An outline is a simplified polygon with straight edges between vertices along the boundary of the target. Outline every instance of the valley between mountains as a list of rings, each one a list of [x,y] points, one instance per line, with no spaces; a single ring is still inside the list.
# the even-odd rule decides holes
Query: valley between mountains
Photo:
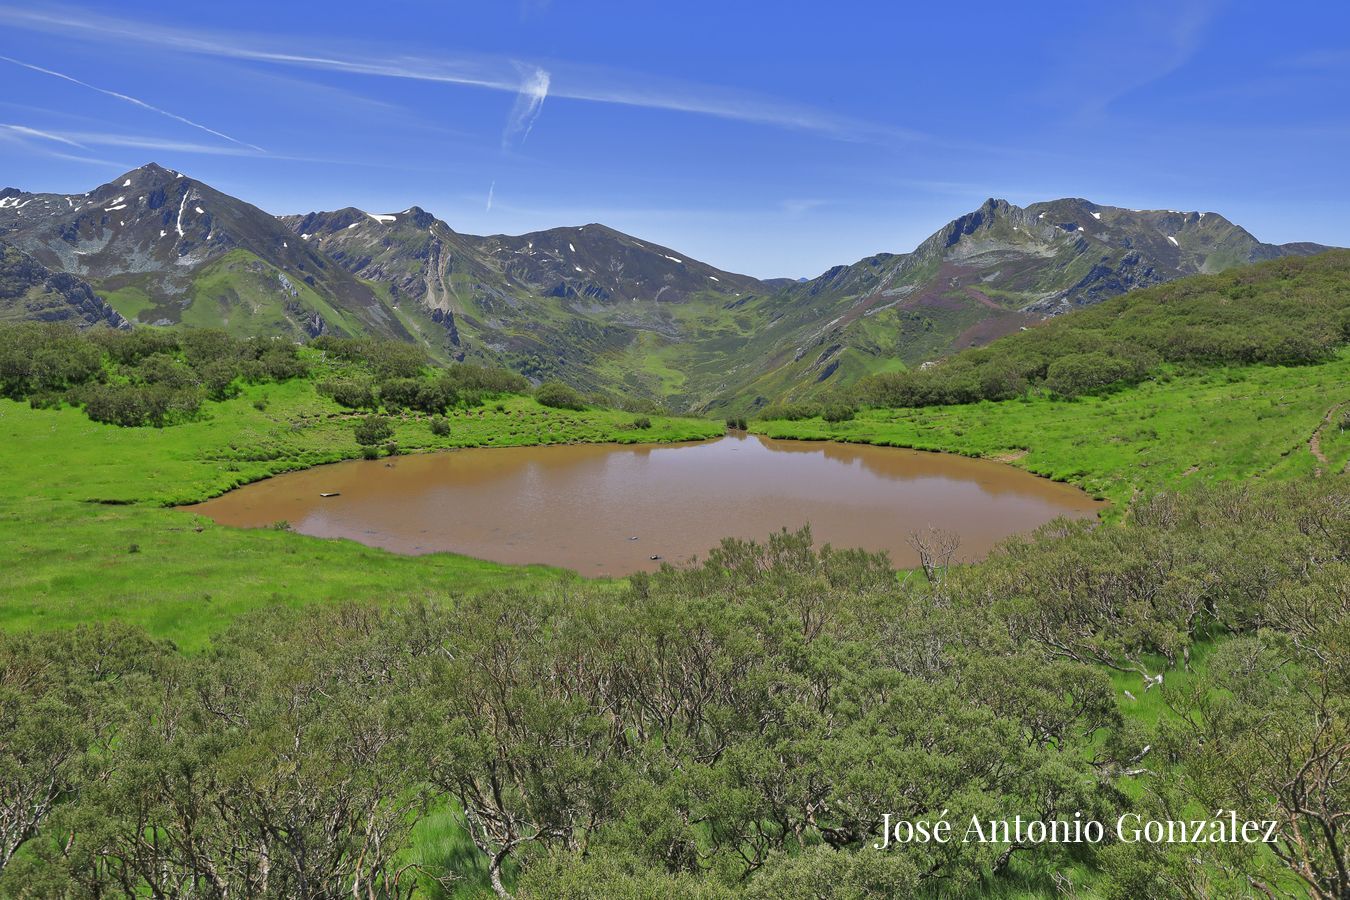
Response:
[[[28,193],[13,187],[0,191],[0,320],[70,321],[87,326],[175,325],[220,327],[237,336],[272,335],[301,340],[324,334],[393,338],[422,345],[433,358],[504,365],[536,380],[561,379],[605,402],[650,401],[672,410],[695,413],[750,413],[774,401],[819,395],[873,373],[911,367],[1137,288],[1283,256],[1306,256],[1328,249],[1313,243],[1268,245],[1217,213],[1119,209],[1080,199],[1062,199],[1020,207],[995,199],[943,226],[911,252],[877,254],[806,280],[754,278],[724,271],[669,248],[594,223],[518,235],[464,235],[422,208],[373,213],[353,208],[278,217],[184,174],[150,163],[84,193]]]

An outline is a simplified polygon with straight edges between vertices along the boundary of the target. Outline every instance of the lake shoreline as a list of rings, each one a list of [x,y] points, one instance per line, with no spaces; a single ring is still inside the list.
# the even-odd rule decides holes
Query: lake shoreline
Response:
[[[200,503],[177,507],[235,528],[287,527],[314,537],[343,538],[409,556],[449,552],[509,565],[541,564],[571,569],[585,576],[622,577],[667,562],[686,563],[705,555],[722,537],[762,538],[764,533],[811,524],[820,543],[888,551],[902,569],[914,564],[905,534],[931,527],[961,533],[968,550],[981,559],[1000,541],[1063,515],[1097,520],[1107,505],[1070,484],[1045,479],[1006,463],[964,455],[845,442],[783,440],[735,431],[713,440],[657,443],[582,442],[500,448],[459,448],[469,453],[421,453],[313,467],[262,480]],[[642,554],[630,550],[641,537]]]

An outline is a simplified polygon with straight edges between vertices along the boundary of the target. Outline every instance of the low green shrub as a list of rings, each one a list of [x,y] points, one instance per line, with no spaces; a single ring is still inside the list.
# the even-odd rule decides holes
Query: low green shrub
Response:
[[[577,411],[585,409],[585,402],[578,392],[562,382],[552,381],[541,384],[535,391],[535,399],[542,405],[553,408],[567,409]]]

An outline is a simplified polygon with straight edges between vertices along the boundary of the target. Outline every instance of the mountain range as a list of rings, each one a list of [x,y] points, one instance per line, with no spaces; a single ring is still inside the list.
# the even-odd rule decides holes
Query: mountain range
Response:
[[[1074,198],[1019,207],[995,198],[942,227],[910,253],[877,254],[806,280],[754,278],[717,269],[677,251],[594,223],[516,236],[463,234],[419,207],[383,214],[353,208],[280,217],[153,162],[82,194],[27,193],[12,187],[0,191],[0,319],[66,320],[117,327],[178,324],[222,327],[238,335],[271,334],[301,339],[325,333],[378,336],[421,343],[434,358],[500,363],[536,379],[558,378],[611,400],[640,398],[695,412],[745,411],[783,397],[810,395],[874,372],[914,365],[1139,287],[1286,255],[1309,255],[1329,248],[1314,243],[1267,245],[1217,213],[1121,209]]]

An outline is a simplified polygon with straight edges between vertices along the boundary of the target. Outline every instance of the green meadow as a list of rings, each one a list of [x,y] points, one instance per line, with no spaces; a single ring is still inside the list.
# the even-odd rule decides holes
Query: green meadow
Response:
[[[171,507],[210,498],[236,486],[281,473],[362,455],[353,437],[355,413],[316,393],[313,379],[248,386],[238,398],[205,404],[199,419],[163,428],[127,428],[92,422],[76,407],[34,410],[24,403],[0,399],[0,439],[10,463],[0,469],[0,571],[5,572],[0,621],[4,628],[57,627],[92,621],[128,621],[189,648],[200,647],[240,612],[272,604],[296,605],[370,598],[395,599],[506,586],[528,586],[576,577],[564,570],[507,566],[451,554],[406,558],[347,541],[318,540],[283,530],[238,530]],[[724,429],[713,422],[655,416],[647,428],[635,428],[633,414],[610,410],[571,411],[547,408],[526,396],[507,396],[478,408],[450,412],[448,435],[433,435],[427,415],[393,416],[394,440],[402,452],[577,442],[683,441],[714,437]]]
[[[281,530],[238,530],[174,508],[277,474],[360,456],[351,432],[357,415],[316,392],[312,378],[250,386],[236,399],[207,403],[199,419],[163,428],[123,428],[91,421],[76,407],[34,410],[24,403],[0,399],[0,435],[10,459],[24,462],[0,468],[0,565],[8,575],[0,622],[6,628],[51,627],[114,619],[143,625],[150,633],[196,648],[241,611],[276,603],[292,605],[360,598],[395,598],[574,579],[566,570],[507,566],[450,554],[405,558],[347,541],[320,540]],[[1350,353],[1342,352],[1332,363],[1299,367],[1248,366],[1170,374],[1115,393],[1066,401],[1046,397],[900,410],[866,408],[848,422],[756,420],[750,428],[769,437],[869,443],[986,457],[1075,485],[1114,503],[1107,517],[1118,517],[1136,493],[1217,480],[1290,477],[1344,469],[1350,459],[1350,440],[1341,421],[1323,421],[1350,380]],[[573,442],[685,441],[716,437],[723,427],[707,420],[652,416],[650,429],[635,428],[630,413],[600,409],[574,411],[545,408],[527,396],[512,396],[448,415],[449,435],[433,435],[426,416],[408,414],[391,418],[400,453]],[[1308,442],[1318,428],[1324,465],[1312,453]]]
[[[236,895],[285,895],[305,878],[370,897],[1086,897],[1225,897],[1254,887],[1271,896],[1336,895],[1340,834],[1308,838],[1296,828],[1344,816],[1350,779],[1320,762],[1350,745],[1345,689],[1346,473],[1350,466],[1350,352],[1338,285],[1314,284],[1321,307],[1298,319],[1297,268],[1266,267],[1266,306],[1236,308],[1227,292],[1236,276],[1138,294],[1173,319],[1141,354],[1129,297],[923,370],[860,362],[860,392],[749,423],[770,438],[860,442],[982,457],[1075,485],[1110,502],[1102,524],[1057,522],[1001,546],[984,563],[897,574],[883,555],[813,548],[804,532],[722,544],[702,566],[597,582],[557,568],[508,566],[442,552],[414,558],[275,528],[230,529],[179,507],[270,476],[363,456],[581,442],[672,442],[716,438],[722,422],[602,408],[558,384],[529,390],[518,376],[470,367],[433,368],[398,345],[323,339],[308,347],[168,332],[75,337],[32,329],[0,349],[0,414],[0,744],[0,776],[53,797],[50,818],[21,835],[0,875],[0,896],[175,895],[230,866]],[[1197,815],[1236,802],[1292,823],[1276,847],[1171,848],[954,845],[870,852],[881,812],[952,816]],[[643,375],[675,386],[677,368],[651,364]],[[917,405],[879,404],[877,397],[921,397]]]
[[[1096,496],[1112,500],[1118,515],[1136,493],[1176,488],[1199,482],[1289,478],[1312,474],[1317,468],[1341,473],[1350,459],[1350,440],[1340,415],[1350,397],[1350,352],[1343,351],[1332,362],[1306,366],[1248,366],[1165,372],[1138,385],[1102,395],[1065,400],[1043,395],[1014,400],[904,409],[862,409],[850,421],[826,422],[822,418],[752,421],[751,430],[776,438],[847,441],[957,453],[999,460],[1049,478],[1076,484]],[[1316,432],[1325,464],[1315,457],[1308,443]]]

